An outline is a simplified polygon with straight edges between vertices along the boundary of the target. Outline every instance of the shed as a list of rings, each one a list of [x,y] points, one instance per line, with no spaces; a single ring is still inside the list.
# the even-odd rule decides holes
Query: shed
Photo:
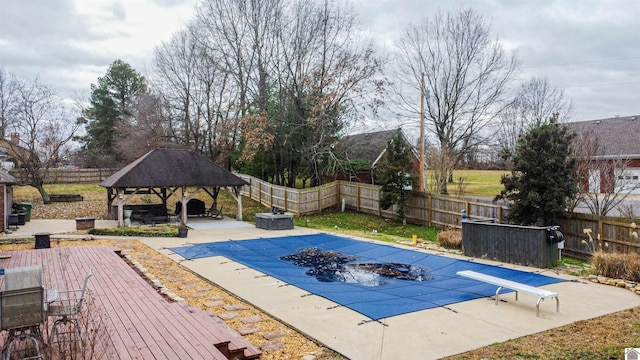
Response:
[[[3,220],[0,224],[2,228],[1,231],[6,231],[8,227],[8,219],[12,209],[13,197],[13,185],[17,183],[16,178],[4,171],[0,169],[0,215]]]
[[[177,149],[154,149],[131,163],[101,182],[100,186],[106,187],[108,194],[108,208],[110,213],[115,200],[117,204],[117,212],[118,226],[123,226],[123,206],[129,202],[132,196],[139,194],[156,194],[166,207],[168,199],[172,196],[176,196],[182,204],[182,208],[186,208],[186,204],[198,191],[203,190],[211,196],[215,205],[219,191],[223,187],[230,188],[232,195],[238,203],[236,220],[242,220],[242,206],[240,190],[247,182],[203,156],[191,150]],[[187,224],[187,211],[181,211],[182,222]],[[196,188],[192,193],[187,193],[187,188]]]

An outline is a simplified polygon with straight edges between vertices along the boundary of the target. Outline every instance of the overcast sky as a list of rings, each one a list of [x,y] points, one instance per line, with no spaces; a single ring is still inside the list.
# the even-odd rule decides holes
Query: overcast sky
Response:
[[[546,77],[554,85],[565,90],[574,107],[574,121],[640,114],[640,1],[636,0],[466,0],[354,0],[353,5],[358,15],[363,30],[372,35],[382,45],[389,47],[400,36],[405,25],[431,16],[439,9],[445,11],[471,7],[491,23],[493,33],[508,49],[517,51],[522,65],[521,81],[526,81],[533,76]],[[23,78],[32,79],[36,76],[66,97],[78,92],[88,98],[91,84],[104,74],[115,59],[122,59],[144,74],[152,58],[153,47],[170,38],[171,34],[185,25],[192,16],[196,0],[0,0],[0,67]]]

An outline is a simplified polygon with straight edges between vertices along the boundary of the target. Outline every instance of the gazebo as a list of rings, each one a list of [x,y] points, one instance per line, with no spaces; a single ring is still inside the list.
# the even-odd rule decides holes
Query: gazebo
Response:
[[[166,209],[168,199],[172,196],[177,196],[182,205],[181,223],[187,224],[187,202],[193,198],[198,191],[203,190],[210,195],[215,206],[219,192],[222,187],[230,188],[232,196],[238,201],[236,220],[242,220],[242,204],[240,190],[247,182],[201,155],[193,151],[180,149],[154,149],[123,168],[103,181],[99,185],[107,188],[109,214],[113,217],[112,210],[115,201],[117,205],[117,218],[119,228],[124,225],[123,207],[136,195],[147,194],[154,194],[158,196]],[[187,188],[196,188],[189,194]]]

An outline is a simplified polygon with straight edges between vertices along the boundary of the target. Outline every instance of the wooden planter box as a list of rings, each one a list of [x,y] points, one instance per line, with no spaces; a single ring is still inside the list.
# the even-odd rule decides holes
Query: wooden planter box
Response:
[[[556,266],[559,254],[558,243],[550,241],[548,227],[521,226],[475,221],[462,222],[462,245],[464,255],[477,258],[484,258],[507,263],[544,268]]]
[[[82,195],[78,194],[51,194],[50,196],[49,194],[50,200],[50,202],[76,202],[83,201],[83,199]]]

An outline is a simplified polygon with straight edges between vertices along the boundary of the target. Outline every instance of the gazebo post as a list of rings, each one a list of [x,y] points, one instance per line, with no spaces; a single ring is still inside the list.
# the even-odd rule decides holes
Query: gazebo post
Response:
[[[181,224],[187,225],[187,212],[188,214],[187,207],[187,195],[186,186],[182,186],[182,195],[181,202],[182,204],[180,217],[181,215]]]
[[[233,189],[237,199],[237,214],[236,218],[238,221],[242,221],[242,197],[240,193],[240,187],[236,186],[234,186]]]
[[[117,193],[118,205],[117,216],[118,222],[117,220],[118,227],[122,227],[124,226],[123,213],[123,192],[122,188],[118,188]]]

